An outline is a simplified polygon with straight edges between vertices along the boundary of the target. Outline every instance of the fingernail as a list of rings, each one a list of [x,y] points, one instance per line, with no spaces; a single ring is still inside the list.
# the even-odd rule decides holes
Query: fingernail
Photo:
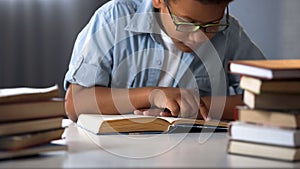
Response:
[[[211,117],[207,116],[205,119],[205,121],[210,121],[211,119]]]
[[[143,111],[143,113],[141,114],[148,116],[150,116],[151,115],[149,111]]]
[[[143,113],[139,110],[134,110],[134,114],[138,115]]]

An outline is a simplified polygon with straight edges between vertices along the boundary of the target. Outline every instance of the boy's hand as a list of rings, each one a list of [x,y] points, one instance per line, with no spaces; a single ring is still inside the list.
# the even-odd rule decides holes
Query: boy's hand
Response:
[[[159,88],[152,90],[151,94],[150,92],[149,100],[151,104],[151,107],[155,107],[154,109],[138,110],[137,110],[133,113],[138,114],[156,116],[170,116],[188,118],[194,118],[201,117],[206,120],[207,118],[207,114],[208,112],[204,104],[200,101],[198,93],[193,90],[188,89],[170,88]],[[199,109],[200,110],[200,114],[202,115],[199,115]]]
[[[157,88],[159,89],[155,89],[150,93],[149,100],[152,106],[163,109],[168,109],[171,113],[171,115],[177,117],[192,118],[196,118],[198,114],[199,110],[199,96],[194,90],[175,88]]]
[[[172,117],[172,115],[170,111],[168,111],[161,109],[156,108],[152,108],[150,109],[146,109],[134,110],[134,114],[138,115],[153,116],[171,117]]]
[[[134,114],[137,115],[154,116],[169,117],[173,117],[170,111],[166,109],[151,108],[149,109],[144,109],[134,110]],[[200,101],[200,113],[198,113],[197,119],[205,119],[202,116],[202,114],[208,114],[208,109],[204,103]],[[210,118],[208,117],[204,120],[210,120]]]

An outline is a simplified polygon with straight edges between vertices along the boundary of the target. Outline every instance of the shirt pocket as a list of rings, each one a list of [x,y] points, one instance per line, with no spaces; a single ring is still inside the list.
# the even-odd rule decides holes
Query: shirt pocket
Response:
[[[207,76],[195,76],[196,82],[198,86],[197,85],[200,95],[201,96],[210,96],[211,94],[211,85],[210,78]]]
[[[211,95],[218,96],[222,96],[227,95],[228,91],[228,86],[226,78],[225,79],[219,76],[197,76],[195,77],[198,85],[200,95],[205,96],[213,96]]]

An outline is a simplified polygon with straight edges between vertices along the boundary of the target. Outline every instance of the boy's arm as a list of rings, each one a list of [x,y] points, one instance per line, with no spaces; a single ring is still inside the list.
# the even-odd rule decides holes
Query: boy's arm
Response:
[[[65,108],[68,115],[71,120],[76,121],[79,114],[87,113],[106,114],[122,114],[132,112],[138,109],[145,109],[153,107],[170,110],[172,116],[191,117],[196,117],[199,109],[198,105],[199,101],[199,97],[194,90],[176,88],[162,87],[149,87],[126,89],[119,89],[103,87],[94,87],[88,88],[80,86],[81,85],[70,84],[65,97],[66,100],[65,104]],[[206,119],[207,115],[205,111],[201,114],[204,119]]]
[[[203,119],[203,115],[205,115],[212,119],[233,120],[234,120],[234,110],[237,105],[243,105],[242,99],[242,95],[233,95],[235,96],[230,96],[224,97],[216,96],[213,98],[214,104],[214,106],[210,112],[209,113],[210,109],[212,98],[211,96],[201,97],[200,102],[200,108],[199,106],[200,112],[197,116],[197,119]],[[161,109],[144,109],[140,110],[135,110],[134,113],[140,115],[161,116],[173,116],[168,112],[164,112],[163,113]],[[217,113],[223,113],[221,114],[215,114]],[[217,107],[217,106],[221,106],[220,107]],[[225,106],[221,107],[223,105]]]
[[[148,100],[149,93],[151,92],[151,88],[147,88],[125,89],[116,89],[112,90],[111,88],[101,87],[100,86],[96,87],[86,88],[79,85],[74,84],[70,84],[66,93],[65,100],[65,106],[66,112],[68,116],[71,120],[76,121],[79,114],[87,113],[96,114],[121,114],[131,112],[137,108],[141,108],[150,107],[150,104]]]

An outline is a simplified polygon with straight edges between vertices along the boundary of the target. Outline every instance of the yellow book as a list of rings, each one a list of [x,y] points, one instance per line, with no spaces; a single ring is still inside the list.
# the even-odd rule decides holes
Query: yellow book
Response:
[[[199,120],[182,118],[168,117],[160,117],[137,115],[130,114],[122,115],[111,115],[89,114],[81,114],[78,119],[77,123],[80,127],[85,129],[95,134],[123,133],[140,132],[169,132],[172,126],[181,125],[191,125],[189,126],[195,125],[204,126],[220,127],[227,128],[228,123],[226,122],[214,120],[210,121]]]

